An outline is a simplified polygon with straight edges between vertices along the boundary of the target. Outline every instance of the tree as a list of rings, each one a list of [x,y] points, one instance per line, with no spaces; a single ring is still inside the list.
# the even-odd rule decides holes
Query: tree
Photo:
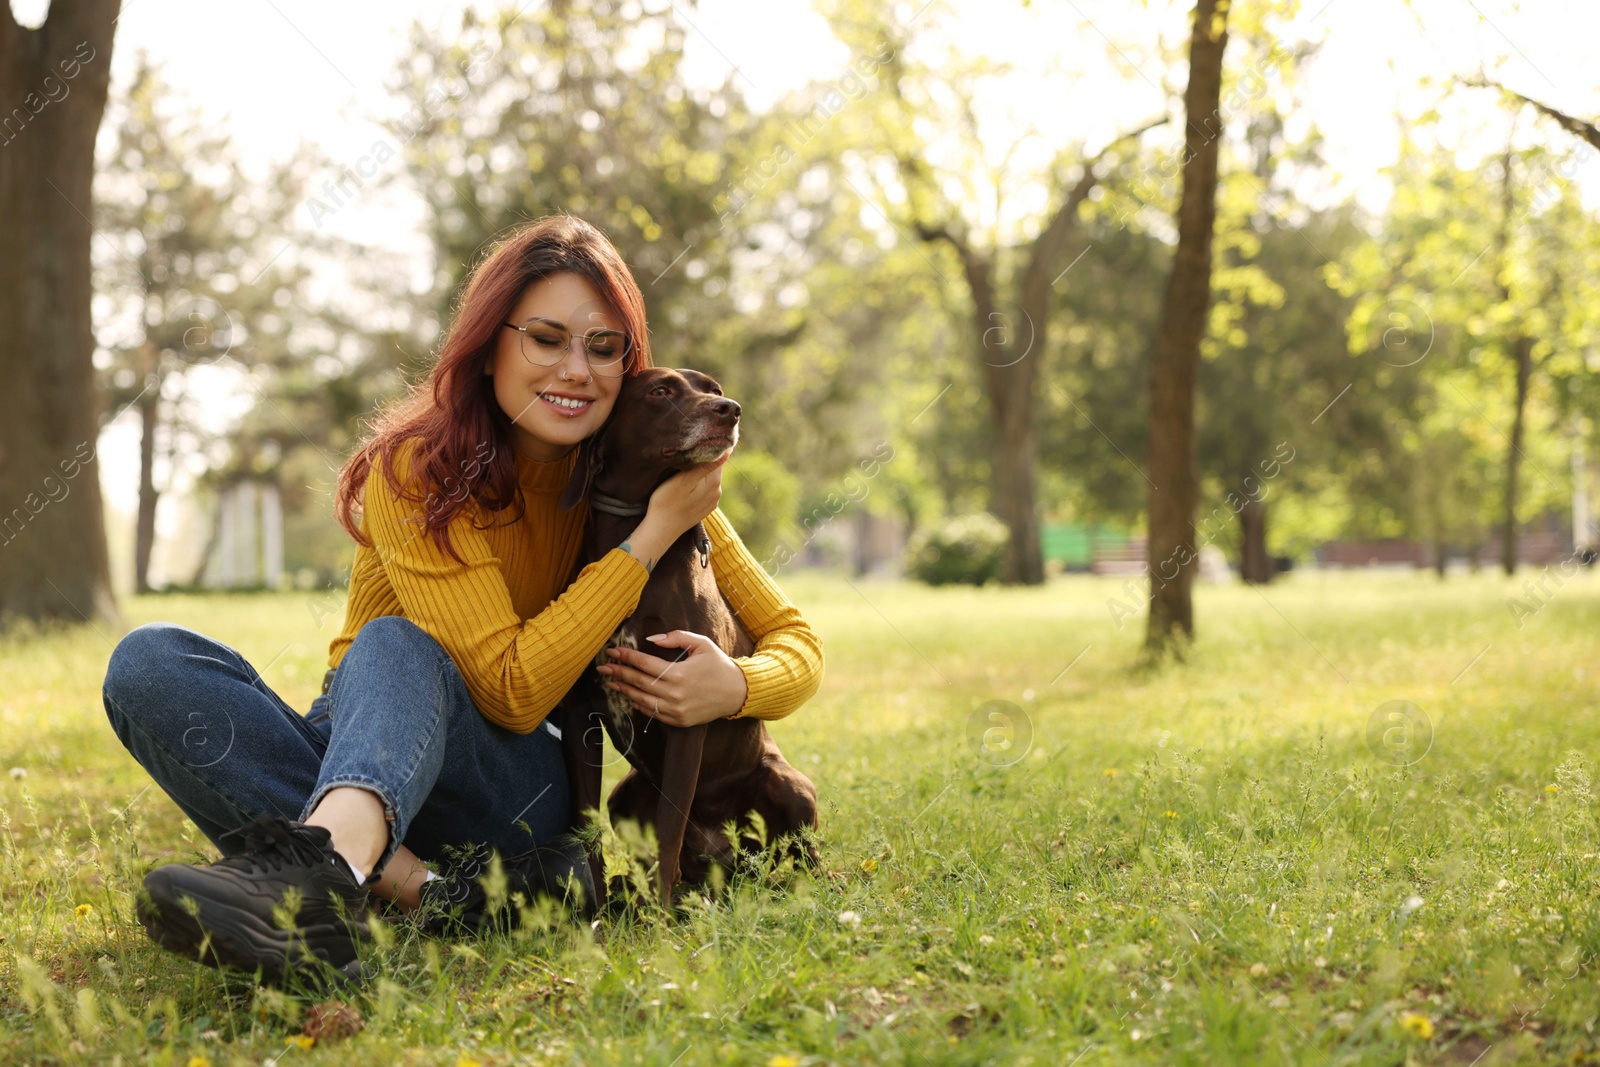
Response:
[[[1151,587],[1145,649],[1158,655],[1193,636],[1192,583],[1197,557],[1194,541],[1198,483],[1195,443],[1195,393],[1201,341],[1206,328],[1211,296],[1211,257],[1221,120],[1220,103],[1229,0],[1198,0],[1193,13],[1185,103],[1185,122],[1181,197],[1177,216],[1178,238],[1152,354],[1149,384],[1150,427],[1148,472],[1150,477],[1148,559]]]
[[[949,205],[933,219],[917,214],[911,222],[919,239],[949,245],[960,264],[971,306],[970,335],[995,433],[991,462],[991,508],[1007,526],[1009,541],[1003,581],[1014,584],[1039,584],[1044,581],[1036,481],[1037,450],[1035,424],[1042,353],[1035,357],[1030,350],[1048,336],[1053,301],[1050,288],[1073,249],[1088,250],[1078,227],[1078,212],[1100,180],[1098,170],[1105,155],[1158,123],[1128,133],[1083,162],[1074,181],[1055,192],[1056,205],[1035,239],[1007,248],[982,248]],[[909,198],[914,213],[936,200],[936,184],[921,157],[906,155],[898,159],[908,186],[919,190]],[[1013,258],[1020,266],[1009,295],[996,277],[996,258]],[[1018,310],[1015,322],[1011,322],[1006,307]]]
[[[96,287],[103,297],[101,340],[109,357],[103,384],[112,414],[133,407],[140,417],[139,482],[133,574],[137,593],[150,591],[148,574],[160,494],[155,477],[158,443],[168,468],[208,444],[188,390],[191,370],[214,364],[244,339],[246,324],[280,279],[245,281],[255,274],[251,253],[264,239],[263,219],[256,218],[246,197],[246,180],[227,159],[228,138],[199,133],[192,116],[183,130],[160,110],[169,97],[148,57],[142,55],[126,97],[112,102],[110,113],[118,134],[115,147],[96,177],[96,231],[104,237]],[[215,181],[203,181],[196,172],[202,168],[223,172]]]
[[[986,165],[974,100],[975,84],[1002,71],[990,63],[931,67],[908,56],[912,35],[880,4],[840,4],[831,15],[835,33],[860,53],[876,47],[884,57],[875,148],[896,168],[902,190],[878,196],[885,212],[900,219],[921,242],[949,250],[961,282],[967,344],[988,411],[989,508],[1004,522],[1010,534],[1003,582],[1034,585],[1044,581],[1037,479],[1040,372],[1056,300],[1051,287],[1087,245],[1080,228],[1080,212],[1116,155],[1164,118],[1126,133],[1092,155],[1076,145],[1058,152],[1043,178],[1050,204],[1031,236],[1020,237],[981,217],[977,204],[1003,201],[1015,183],[1008,158],[997,165]],[[939,131],[961,139],[960,163],[939,158],[923,129],[931,117]],[[958,185],[963,195],[946,192]]]
[[[1518,474],[1523,456],[1525,410],[1532,377],[1537,368],[1534,356],[1537,339],[1520,329],[1512,342],[1515,399],[1512,431],[1508,439],[1506,464],[1507,472],[1504,497],[1501,564],[1507,576],[1515,573],[1516,561]],[[1584,142],[1587,148],[1600,148],[1600,126],[1506,88],[1493,81],[1481,77],[1463,80],[1467,86],[1495,88],[1515,108],[1526,105]],[[1545,206],[1533,203],[1519,210],[1513,178],[1513,152],[1508,148],[1502,159],[1503,176],[1501,201],[1502,227],[1496,243],[1503,270],[1499,285],[1502,302],[1511,303],[1512,291],[1507,260],[1513,223],[1520,220],[1523,213]],[[1553,297],[1559,283],[1554,269],[1549,273],[1548,298]],[[1548,190],[1534,190],[1545,199],[1549,198]],[[1580,212],[1578,218],[1587,220],[1587,216]]]
[[[363,380],[393,368],[391,337],[378,323],[337,303],[325,307],[311,295],[316,255],[357,263],[360,257],[331,236],[296,231],[293,216],[304,207],[308,172],[316,158],[303,150],[256,183],[240,171],[227,136],[206,132],[192,113],[182,119],[171,113],[173,98],[156,67],[141,55],[130,88],[109,109],[118,137],[96,180],[96,222],[102,240],[95,274],[105,390],[115,413],[131,406],[140,414],[140,482],[133,571],[137,592],[147,592],[160,488],[156,476],[158,450],[170,470],[199,467],[195,496],[202,499],[244,479],[274,482],[288,519],[312,510],[318,467],[330,494],[341,453],[377,390]],[[228,378],[254,401],[237,425],[218,431],[208,430],[194,384],[204,376],[213,390]],[[402,292],[383,293],[385,304],[405,304]],[[308,537],[298,535],[286,542],[299,550]],[[206,566],[210,545],[200,559],[195,581]]]
[[[108,91],[112,40],[120,0],[56,0],[39,28],[21,27],[8,4],[0,5],[0,97],[10,109],[0,120],[0,229],[7,246],[0,260],[0,369],[8,384],[0,393],[0,601],[0,621],[99,618],[121,627],[111,585],[95,450],[100,400],[94,389],[90,249],[94,145]]]
[[[1550,151],[1508,124],[1507,149],[1464,169],[1450,146],[1418,144],[1431,128],[1435,112],[1412,125],[1393,171],[1396,192],[1378,233],[1354,248],[1333,273],[1342,292],[1355,298],[1349,328],[1353,352],[1373,348],[1394,333],[1421,327],[1415,354],[1398,351],[1386,357],[1420,378],[1421,395],[1403,430],[1400,448],[1369,499],[1386,501],[1389,515],[1369,515],[1370,528],[1389,526],[1388,533],[1422,537],[1434,545],[1437,559],[1453,544],[1465,546],[1473,558],[1496,531],[1502,567],[1515,570],[1519,516],[1562,507],[1565,487],[1549,474],[1560,457],[1551,455],[1552,439],[1534,432],[1555,419],[1568,379],[1589,374],[1581,354],[1592,341],[1588,310],[1593,304],[1592,256],[1596,227]]]
[[[1337,256],[1362,235],[1346,211],[1306,212],[1294,226],[1260,211],[1235,220],[1225,241],[1234,251],[1221,254],[1219,289],[1234,288],[1235,315],[1207,346],[1212,350],[1200,363],[1197,385],[1197,444],[1202,478],[1197,532],[1202,544],[1233,537],[1236,518],[1240,578],[1253,585],[1271,582],[1276,571],[1268,541],[1268,517],[1313,465],[1338,468],[1335,456],[1348,456],[1381,439],[1383,420],[1375,408],[1392,410],[1402,398],[1373,390],[1375,366],[1351,360],[1342,332],[1350,304],[1320,278],[1324,255]],[[1249,181],[1224,179],[1233,196],[1252,206],[1258,199]]]

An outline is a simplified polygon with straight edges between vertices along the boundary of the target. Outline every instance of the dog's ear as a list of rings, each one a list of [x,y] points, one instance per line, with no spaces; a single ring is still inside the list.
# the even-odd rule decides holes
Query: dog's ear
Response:
[[[603,428],[582,442],[577,463],[559,501],[559,509],[564,512],[572,510],[583,499],[587,496],[601,467],[602,440],[605,432]]]

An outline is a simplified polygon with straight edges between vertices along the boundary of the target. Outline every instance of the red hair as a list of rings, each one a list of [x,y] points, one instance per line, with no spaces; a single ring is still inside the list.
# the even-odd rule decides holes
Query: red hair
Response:
[[[424,503],[421,525],[455,561],[464,563],[451,544],[447,528],[456,515],[475,498],[487,512],[497,513],[517,504],[525,508],[517,482],[509,419],[494,397],[493,380],[483,372],[495,352],[502,324],[529,285],[551,274],[574,273],[589,281],[620,319],[632,346],[624,374],[631,376],[652,365],[643,297],[632,274],[613,245],[597,227],[572,215],[553,215],[520,225],[492,246],[469,275],[429,377],[376,416],[373,433],[340,472],[335,501],[336,519],[359,545],[370,546],[353,514],[378,457],[383,457],[383,472],[395,497]],[[402,484],[394,463],[400,448],[413,437],[419,442],[409,468],[425,476],[413,494]],[[432,486],[449,487],[443,494],[424,490]]]

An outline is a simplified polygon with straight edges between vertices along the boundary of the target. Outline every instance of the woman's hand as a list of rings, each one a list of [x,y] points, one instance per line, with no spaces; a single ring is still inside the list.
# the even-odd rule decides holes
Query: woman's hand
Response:
[[[658,647],[690,649],[686,659],[674,662],[637,650],[615,647],[606,650],[613,661],[597,668],[606,678],[606,686],[627,696],[638,710],[669,725],[687,727],[731,715],[744,705],[748,689],[742,669],[707,636],[681,630],[646,638]]]
[[[679,472],[666,480],[651,495],[644,518],[620,547],[638,559],[649,571],[673,543],[688,530],[711,514],[717,507],[721,494],[722,467],[730,453],[712,463],[701,465]]]
[[[722,490],[722,468],[732,452],[711,463],[694,467],[671,476],[653,492],[648,503],[647,518],[655,517],[661,521],[665,529],[672,534],[673,540],[710,515],[718,505]]]

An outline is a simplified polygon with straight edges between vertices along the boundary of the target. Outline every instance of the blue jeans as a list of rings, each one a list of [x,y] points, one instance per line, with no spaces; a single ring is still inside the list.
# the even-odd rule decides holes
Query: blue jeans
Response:
[[[161,622],[140,625],[122,638],[111,656],[103,688],[103,703],[117,735],[137,761],[226,857],[243,849],[243,828],[263,813],[304,820],[329,790],[346,785],[368,789],[380,799],[390,823],[389,839],[374,871],[382,871],[401,842],[424,860],[439,859],[446,845],[489,844],[508,856],[555,842],[569,831],[568,778],[559,739],[542,725],[525,736],[494,725],[478,711],[455,664],[438,642],[406,618],[386,615],[364,625],[304,718],[277,696],[235,649],[185,627]]]

